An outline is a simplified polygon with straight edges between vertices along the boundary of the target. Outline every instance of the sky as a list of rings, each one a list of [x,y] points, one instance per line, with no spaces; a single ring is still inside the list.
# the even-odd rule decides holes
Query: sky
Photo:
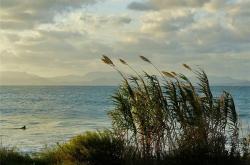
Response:
[[[110,72],[111,68],[102,63],[100,59],[103,54],[110,56],[116,63],[120,57],[137,68],[147,68],[146,64],[141,61],[138,56],[143,55],[147,57],[162,69],[182,72],[181,64],[186,63],[193,67],[200,66],[210,75],[227,76],[237,79],[250,80],[250,9],[250,0],[38,0],[0,0],[0,71],[13,71],[24,72],[44,77],[48,77],[68,75],[82,75],[94,72]]]

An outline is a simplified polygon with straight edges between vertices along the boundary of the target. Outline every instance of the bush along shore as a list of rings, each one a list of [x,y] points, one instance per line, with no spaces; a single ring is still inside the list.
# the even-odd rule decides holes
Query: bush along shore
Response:
[[[128,67],[134,74],[131,75],[125,74],[116,66],[110,58],[104,55],[102,61],[117,71],[122,76],[123,81],[113,96],[113,101],[115,105],[114,109],[110,110],[108,114],[112,121],[112,129],[103,131],[89,132],[77,136],[66,142],[55,147],[44,150],[34,156],[30,155],[25,155],[13,149],[0,148],[0,164],[3,165],[46,165],[103,165],[107,164],[114,165],[160,165],[164,164],[169,165],[219,165],[223,164],[232,165],[250,165],[250,135],[249,131],[246,135],[240,135],[240,127],[238,115],[236,111],[233,98],[228,92],[224,91],[220,97],[214,97],[210,89],[209,82],[206,73],[201,69],[194,69],[183,63],[184,68],[197,76],[198,83],[194,84],[184,74],[167,71],[160,71],[150,60],[143,56],[139,57],[145,62],[151,65],[158,75],[151,75],[145,72],[142,74],[131,66],[124,60],[120,58],[120,62]]]

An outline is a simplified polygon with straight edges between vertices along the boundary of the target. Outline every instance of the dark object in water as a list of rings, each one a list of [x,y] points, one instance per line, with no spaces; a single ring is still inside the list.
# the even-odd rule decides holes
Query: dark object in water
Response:
[[[16,128],[5,128],[8,129],[19,129],[26,130],[26,126],[24,124],[24,126]]]
[[[26,128],[25,124],[24,126],[19,129],[21,129],[25,130]]]

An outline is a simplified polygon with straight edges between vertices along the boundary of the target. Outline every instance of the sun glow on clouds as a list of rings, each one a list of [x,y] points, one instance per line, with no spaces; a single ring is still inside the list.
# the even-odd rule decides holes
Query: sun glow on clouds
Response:
[[[1,64],[0,71],[6,70],[27,72],[43,76],[53,76],[71,74],[76,74],[81,75],[95,71],[110,71],[105,65],[99,65],[100,57],[103,53],[116,58],[121,57],[129,60],[133,65],[138,59],[138,55],[143,54],[162,66],[176,69],[176,66],[184,62],[193,65],[200,65],[204,67],[209,74],[228,76],[235,78],[250,79],[247,75],[246,68],[250,68],[250,1],[246,0],[189,0],[185,1],[179,0],[130,0],[125,2],[121,0],[98,0],[94,1],[90,0],[76,0],[73,4],[70,0],[54,1],[45,0],[43,1],[35,1],[29,0],[22,3],[15,0],[1,0],[0,11],[0,27],[1,41],[0,52]]]

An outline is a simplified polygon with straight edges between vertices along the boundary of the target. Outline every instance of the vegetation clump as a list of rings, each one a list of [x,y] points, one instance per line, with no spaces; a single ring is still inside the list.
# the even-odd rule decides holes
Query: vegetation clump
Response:
[[[113,128],[117,136],[123,139],[127,145],[135,147],[135,155],[139,155],[142,160],[151,160],[160,162],[167,159],[177,163],[187,163],[209,164],[230,163],[236,164],[241,162],[242,147],[239,135],[239,119],[235,107],[233,98],[230,93],[224,91],[220,97],[214,97],[211,91],[207,75],[202,69],[193,69],[186,64],[182,65],[189,71],[196,75],[198,83],[194,85],[186,75],[169,71],[160,71],[150,60],[143,56],[139,57],[144,61],[152,65],[159,74],[158,75],[151,75],[145,72],[141,75],[124,60],[120,59],[121,63],[128,66],[134,73],[134,75],[125,75],[107,56],[103,56],[102,60],[116,70],[123,77],[123,83],[119,88],[113,97],[115,104],[115,109],[109,112],[113,123]],[[244,150],[245,155],[249,152]],[[246,146],[246,140],[244,146]]]
[[[34,159],[33,161],[32,159],[29,155],[25,154],[23,154],[19,152],[15,149],[13,148],[9,148],[1,147],[0,150],[0,165],[27,165],[31,164],[30,165],[34,163]]]
[[[186,69],[196,75],[198,82],[197,84],[192,83],[190,79],[183,74],[170,71],[161,71],[147,57],[139,56],[142,60],[150,64],[158,73],[158,75],[151,75],[145,72],[142,74],[132,67],[124,60],[120,58],[120,62],[128,67],[134,74],[132,75],[124,74],[114,63],[109,57],[103,56],[102,61],[114,68],[123,77],[123,82],[112,97],[114,102],[114,108],[108,114],[112,121],[113,126],[111,130],[89,132],[79,135],[64,143],[52,148],[47,149],[35,155],[25,155],[13,149],[0,148],[0,164],[3,165],[72,165],[102,165],[106,164],[113,165],[160,165],[164,164],[175,165],[186,165],[190,164],[195,165],[214,165],[225,164],[246,165],[250,164],[250,134],[247,136],[240,136],[239,128],[240,128],[239,120],[232,95],[225,91],[218,97],[213,96],[206,73],[201,69],[194,69],[186,64],[182,64]]]
[[[109,162],[109,164],[119,164],[120,161],[121,163],[123,149],[124,149],[123,141],[117,138],[114,137],[110,131],[105,131],[101,132],[87,132],[83,135],[79,135],[75,137],[65,144],[61,146],[59,146],[59,150],[61,151],[65,158],[76,164],[85,163],[83,164],[100,165],[104,163],[102,162]]]

